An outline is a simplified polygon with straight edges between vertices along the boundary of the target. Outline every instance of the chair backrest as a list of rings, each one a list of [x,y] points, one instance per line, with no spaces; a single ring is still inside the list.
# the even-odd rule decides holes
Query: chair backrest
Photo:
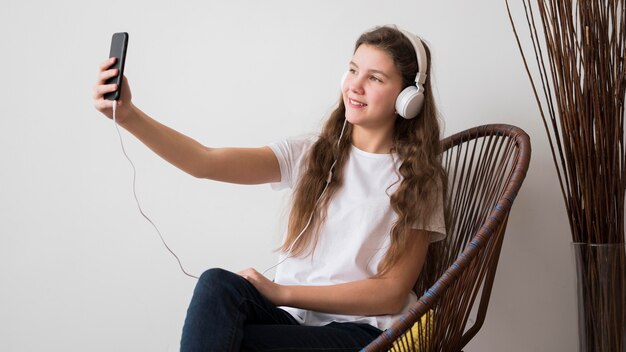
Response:
[[[529,164],[531,151],[529,136],[522,130],[511,125],[494,124],[476,127],[445,138],[442,142],[443,151],[442,162],[448,174],[448,184],[446,201],[447,239],[431,245],[422,273],[414,288],[420,298],[399,321],[363,350],[368,351],[387,351],[395,340],[401,351],[460,351],[479,330],[484,320],[510,209],[525,177]],[[432,319],[419,319],[428,311],[432,311]],[[418,329],[410,329],[417,321]]]

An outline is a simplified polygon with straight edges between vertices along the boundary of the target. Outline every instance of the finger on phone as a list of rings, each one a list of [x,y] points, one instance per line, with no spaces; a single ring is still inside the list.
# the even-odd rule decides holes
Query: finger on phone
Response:
[[[117,84],[107,84],[109,85],[105,85],[101,86],[101,88],[100,92],[103,94],[116,91],[117,89]]]
[[[112,108],[112,101],[104,99],[100,99],[95,102],[95,104],[96,108],[101,111],[110,108]]]
[[[100,77],[99,77],[102,82],[106,81],[108,79],[117,75],[119,70],[117,69],[109,69],[111,70],[107,70],[100,73]]]
[[[100,71],[104,71],[110,67],[115,63],[116,57],[112,57],[104,61],[100,66]]]
[[[106,85],[97,85],[94,91],[94,99],[102,99],[105,93],[113,92],[117,90],[117,85],[115,84],[110,84]]]

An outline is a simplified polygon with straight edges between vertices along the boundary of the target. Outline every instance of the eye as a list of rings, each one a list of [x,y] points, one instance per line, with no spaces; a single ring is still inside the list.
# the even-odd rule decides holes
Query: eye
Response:
[[[356,74],[356,69],[352,68],[350,68],[349,71],[351,74]]]
[[[372,76],[371,75],[370,80],[377,82],[382,83],[382,80],[376,76]]]

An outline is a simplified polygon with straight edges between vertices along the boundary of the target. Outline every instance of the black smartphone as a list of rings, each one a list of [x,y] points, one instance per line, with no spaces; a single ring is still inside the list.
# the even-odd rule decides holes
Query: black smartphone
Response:
[[[116,68],[119,70],[117,75],[108,79],[104,84],[111,84],[115,83],[119,86],[116,91],[104,94],[104,98],[110,100],[118,100],[121,95],[122,85],[127,48],[129,37],[128,33],[124,32],[113,33],[111,42],[110,53],[110,57],[116,57],[117,59],[115,63],[111,68]]]

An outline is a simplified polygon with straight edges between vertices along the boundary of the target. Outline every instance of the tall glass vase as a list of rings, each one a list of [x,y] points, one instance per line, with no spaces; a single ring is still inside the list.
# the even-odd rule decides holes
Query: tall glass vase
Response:
[[[600,244],[572,243],[577,275],[578,313],[579,341],[580,352],[626,352],[626,244]]]

